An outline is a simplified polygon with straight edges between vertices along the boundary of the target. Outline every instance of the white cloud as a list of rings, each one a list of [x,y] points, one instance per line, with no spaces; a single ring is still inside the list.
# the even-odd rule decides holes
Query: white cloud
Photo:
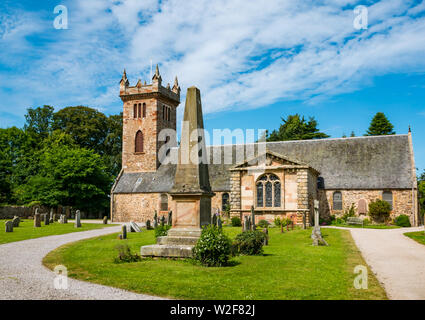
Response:
[[[205,114],[224,110],[256,108],[284,99],[300,99],[310,103],[369,85],[375,76],[391,73],[425,72],[425,18],[419,14],[425,10],[424,2],[415,5],[413,1],[383,0],[369,7],[369,28],[359,31],[353,28],[354,13],[352,9],[359,1],[328,0],[319,5],[316,1],[267,1],[219,0],[215,1],[199,0],[140,1],[132,0],[114,1],[110,0],[66,1],[69,8],[69,30],[51,31],[56,40],[37,49],[35,58],[21,48],[10,49],[1,55],[21,62],[27,76],[23,80],[18,68],[16,75],[0,74],[0,81],[12,80],[28,88],[33,101],[61,106],[80,104],[95,106],[111,112],[120,112],[121,104],[118,96],[118,83],[122,70],[125,66],[133,86],[139,77],[148,80],[150,60],[159,64],[165,84],[178,75],[183,89],[196,84],[201,90]],[[33,29],[41,28],[41,21]],[[13,39],[13,35],[9,30],[8,35]]]

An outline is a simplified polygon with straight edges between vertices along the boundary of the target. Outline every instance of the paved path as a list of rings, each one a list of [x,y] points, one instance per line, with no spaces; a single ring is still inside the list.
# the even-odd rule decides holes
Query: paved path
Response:
[[[94,299],[117,300],[128,300],[132,299],[143,300],[159,299],[159,298],[142,294],[138,294],[123,290],[76,280],[68,278],[68,290],[59,290],[54,288],[54,280],[57,275],[42,265],[42,260],[47,253],[64,244],[87,238],[99,236],[110,233],[119,232],[120,227],[107,227],[109,228],[38,238],[0,245],[0,300],[21,299]]]
[[[349,229],[357,246],[361,252],[365,260],[385,289],[389,298],[398,300],[413,299],[425,300],[425,245],[420,244],[404,235],[402,233],[417,231],[424,231],[424,227],[417,227],[413,228],[385,229],[340,228],[343,229]]]

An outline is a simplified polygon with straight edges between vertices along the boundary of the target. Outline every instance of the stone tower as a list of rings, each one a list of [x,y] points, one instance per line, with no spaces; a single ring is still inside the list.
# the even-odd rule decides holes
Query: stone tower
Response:
[[[120,97],[123,102],[123,136],[122,159],[122,165],[124,172],[148,172],[156,171],[160,164],[159,151],[165,141],[159,141],[158,136],[163,129],[171,129],[176,130],[176,110],[180,102],[180,88],[176,77],[172,89],[169,84],[166,87],[162,86],[162,79],[157,65],[151,84],[142,83],[140,79],[134,87],[130,86],[125,69],[120,84]]]

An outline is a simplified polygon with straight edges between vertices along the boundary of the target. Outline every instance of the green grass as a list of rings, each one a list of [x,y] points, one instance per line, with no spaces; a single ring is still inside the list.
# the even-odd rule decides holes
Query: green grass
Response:
[[[375,229],[392,229],[401,228],[400,226],[392,225],[374,225],[372,224],[368,225],[364,225],[363,227],[360,225],[339,224],[338,224],[332,224],[332,226],[342,227],[351,228],[356,228]]]
[[[155,259],[147,258],[139,262],[118,264],[112,262],[117,253],[114,247],[124,241],[117,239],[117,235],[108,235],[81,241],[66,245],[48,254],[43,261],[46,266],[52,269],[60,263],[68,268],[68,276],[78,279],[152,295],[184,299],[344,299],[387,299],[386,294],[369,269],[369,290],[358,290],[353,287],[354,274],[353,270],[356,265],[366,265],[352,239],[349,231],[334,229],[321,229],[330,247],[312,247],[310,238],[311,230],[295,230],[281,234],[278,228],[271,228],[269,246],[264,247],[264,256],[241,256],[233,258],[231,267],[209,268],[192,264],[189,260]],[[144,231],[140,233],[129,233],[127,242],[133,252],[140,252],[140,246],[155,243],[153,231]],[[232,237],[240,232],[240,228],[229,227],[223,230]]]
[[[60,224],[57,222],[50,224],[46,226],[42,223],[40,228],[34,228],[34,220],[21,220],[20,226],[18,228],[14,228],[12,233],[5,233],[5,222],[11,220],[0,220],[0,244],[8,243],[18,241],[37,238],[42,237],[53,235],[59,235],[74,232],[86,231],[89,230],[98,229],[111,226],[113,225],[108,224],[108,225],[89,223],[82,223],[82,228],[75,228],[73,223],[64,224]]]
[[[421,244],[425,245],[425,232],[423,231],[418,231],[416,232],[412,232],[404,233],[404,235],[412,239]]]

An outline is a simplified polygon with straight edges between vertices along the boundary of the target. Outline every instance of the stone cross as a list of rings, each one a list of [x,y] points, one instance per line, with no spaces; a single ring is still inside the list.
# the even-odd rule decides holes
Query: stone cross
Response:
[[[81,215],[80,210],[77,210],[75,216],[75,222],[74,227],[76,228],[80,228],[81,226]]]
[[[34,227],[41,227],[41,216],[39,212],[38,214],[38,209],[37,207],[34,217]]]
[[[6,233],[13,232],[13,222],[11,221],[7,221],[5,224],[5,231]]]
[[[319,202],[318,200],[314,200],[314,220],[315,225],[312,232],[311,237],[313,241],[313,245],[316,246],[323,245],[328,246],[327,242],[323,239],[320,228],[319,223]]]
[[[221,231],[222,227],[222,221],[220,217],[218,217],[217,224],[218,227]]]
[[[254,206],[251,206],[251,217],[252,229],[254,232],[256,228],[255,221],[255,215]]]

